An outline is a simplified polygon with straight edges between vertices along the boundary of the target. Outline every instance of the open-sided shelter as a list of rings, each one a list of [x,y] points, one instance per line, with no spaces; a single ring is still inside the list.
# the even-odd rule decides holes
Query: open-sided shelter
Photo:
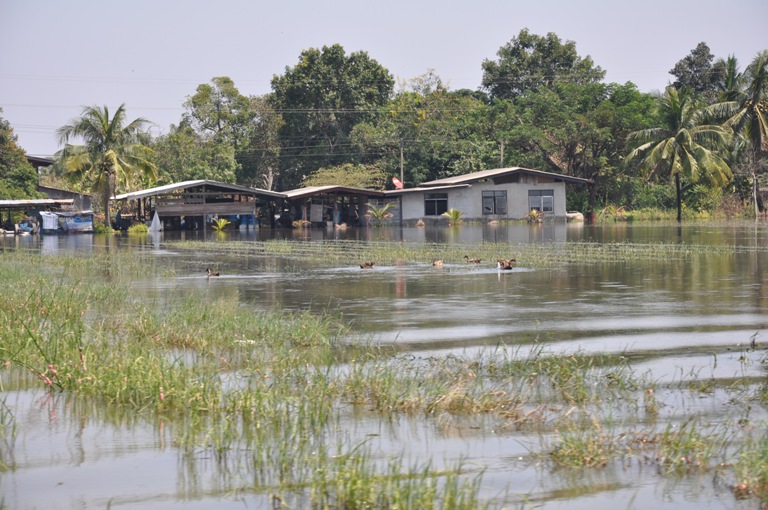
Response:
[[[114,196],[120,210],[120,221],[125,222],[127,218],[145,223],[152,220],[156,212],[165,229],[205,229],[207,224],[215,217],[231,219],[235,221],[255,219],[272,216],[272,208],[284,199],[284,194],[272,191],[209,180],[190,180]]]
[[[381,191],[334,185],[326,186],[315,186],[295,189],[285,192],[287,207],[281,214],[281,223],[289,223],[283,215],[287,214],[290,221],[299,220],[308,221],[313,224],[320,224],[325,225],[330,222],[336,225],[345,224],[352,226],[366,224],[367,205],[371,199],[379,199],[385,197],[385,192]]]

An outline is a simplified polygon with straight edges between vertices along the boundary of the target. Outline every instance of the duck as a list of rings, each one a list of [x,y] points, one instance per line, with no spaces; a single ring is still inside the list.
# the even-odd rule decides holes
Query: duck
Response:
[[[360,263],[360,268],[363,269],[371,269],[374,267],[375,263],[376,262],[365,262],[361,264]]]
[[[497,265],[498,269],[503,270],[509,270],[513,269],[513,268],[516,263],[516,259],[497,259]]]
[[[441,259],[433,259],[432,261],[432,265],[442,267],[444,263],[445,262]]]
[[[206,269],[207,275],[208,277],[215,276],[220,276],[220,272],[218,271],[215,272],[211,270],[210,266],[209,268]]]
[[[478,258],[471,258],[467,255],[465,255],[464,258],[467,263],[480,263],[482,259]]]

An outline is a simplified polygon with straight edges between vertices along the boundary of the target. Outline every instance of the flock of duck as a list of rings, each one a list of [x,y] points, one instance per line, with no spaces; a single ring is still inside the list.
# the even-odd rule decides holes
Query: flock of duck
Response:
[[[516,259],[512,258],[513,259],[497,259],[497,268],[500,270],[512,270],[516,264]],[[472,258],[465,254],[464,259],[467,264],[480,264],[483,260],[479,258]],[[359,265],[361,269],[373,269],[375,262],[365,262]],[[445,262],[441,259],[432,259],[432,265],[438,267],[442,267]]]
[[[497,268],[500,270],[512,270],[516,264],[516,259],[512,258],[513,259],[497,259]],[[464,258],[466,263],[471,264],[480,264],[483,260],[479,258],[472,258],[465,254]],[[373,269],[376,263],[373,261],[369,261],[359,264],[360,269]],[[220,276],[220,271],[213,271],[209,266],[206,270],[208,278]],[[432,259],[432,265],[438,267],[442,267],[445,262],[441,259]]]

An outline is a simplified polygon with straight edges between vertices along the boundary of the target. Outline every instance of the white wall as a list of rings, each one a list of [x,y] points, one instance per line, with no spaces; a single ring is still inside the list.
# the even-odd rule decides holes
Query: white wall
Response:
[[[487,221],[495,219],[522,219],[529,213],[528,202],[528,190],[554,190],[554,214],[544,219],[565,220],[566,210],[566,199],[565,182],[554,182],[537,184],[511,183],[496,186],[491,182],[480,182],[467,187],[460,188],[431,190],[427,187],[423,190],[403,193],[402,200],[403,221],[410,222],[429,218],[424,216],[424,193],[448,193],[448,207],[462,211],[464,220],[474,220]],[[508,211],[506,215],[482,215],[482,192],[491,190],[507,190],[507,207]]]

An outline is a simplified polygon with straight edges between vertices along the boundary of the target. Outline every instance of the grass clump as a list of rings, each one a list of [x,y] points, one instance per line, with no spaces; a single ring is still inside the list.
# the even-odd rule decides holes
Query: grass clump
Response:
[[[735,482],[732,487],[734,495],[739,499],[745,499],[751,497],[759,499],[762,504],[768,504],[768,434],[763,430],[761,435],[756,438],[751,436],[744,444],[734,466],[734,474]]]
[[[127,234],[145,234],[149,232],[149,227],[143,223],[137,222],[130,225],[127,230]]]
[[[613,436],[604,432],[599,423],[595,421],[592,427],[587,429],[574,428],[560,433],[557,443],[550,449],[549,456],[551,461],[557,466],[574,468],[579,467],[601,467],[606,465],[613,457],[616,447]]]

